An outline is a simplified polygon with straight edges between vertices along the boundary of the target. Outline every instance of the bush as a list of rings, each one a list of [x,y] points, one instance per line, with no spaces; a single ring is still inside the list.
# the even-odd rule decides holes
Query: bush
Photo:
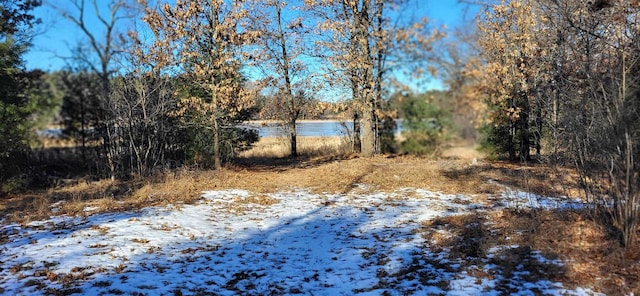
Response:
[[[450,129],[451,123],[450,119],[452,115],[448,111],[434,104],[430,103],[426,94],[416,96],[408,96],[404,98],[400,106],[402,114],[404,115],[403,122],[404,130],[402,134],[405,139],[400,145],[401,152],[407,154],[426,155],[434,152],[441,143],[449,138],[448,130]]]
[[[398,146],[395,139],[395,135],[397,128],[397,124],[394,118],[390,116],[384,116],[379,123],[380,128],[379,132],[380,142],[380,151],[383,153],[398,153]]]
[[[2,182],[0,189],[0,197],[8,194],[14,194],[24,192],[29,185],[29,181],[27,176],[23,174],[14,176]]]

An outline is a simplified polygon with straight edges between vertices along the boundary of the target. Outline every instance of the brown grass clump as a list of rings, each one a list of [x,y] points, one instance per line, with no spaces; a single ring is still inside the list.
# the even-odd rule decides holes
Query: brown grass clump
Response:
[[[608,229],[590,219],[589,210],[579,211],[545,210],[519,211],[506,209],[487,213],[476,213],[462,216],[444,217],[426,222],[422,230],[423,236],[433,242],[440,248],[449,248],[451,258],[466,258],[465,265],[482,265],[481,258],[485,258],[491,248],[498,246],[512,245],[518,247],[500,251],[500,258],[494,256],[489,263],[499,265],[507,274],[514,265],[525,264],[534,277],[540,279],[544,278],[562,282],[568,286],[585,286],[608,295],[626,295],[639,293],[640,257],[640,240],[631,248],[624,250]],[[565,264],[561,267],[537,263],[527,259],[535,249],[548,259],[561,259]]]
[[[33,215],[33,216],[28,218],[36,220],[38,218],[45,217],[49,217],[51,214],[51,206],[50,208],[51,203],[49,199],[45,196],[39,196],[32,199],[32,211],[27,211]]]
[[[241,204],[255,204],[264,206],[268,206],[279,203],[278,202],[278,200],[269,196],[262,194],[264,195],[251,196],[243,198],[236,198],[235,202]]]
[[[297,146],[298,154],[311,157],[315,156],[338,155],[346,154],[351,151],[351,147],[348,142],[344,137],[334,136],[336,137],[297,137]],[[282,158],[290,156],[290,145],[289,138],[285,137],[269,137],[267,138],[261,138],[259,142],[252,148],[239,154],[239,158]]]

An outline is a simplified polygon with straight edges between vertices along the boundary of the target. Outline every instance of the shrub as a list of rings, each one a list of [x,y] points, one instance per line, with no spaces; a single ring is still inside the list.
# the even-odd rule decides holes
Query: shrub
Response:
[[[401,152],[408,154],[425,155],[434,152],[441,143],[449,137],[448,131],[451,125],[450,116],[450,112],[428,101],[427,94],[416,96],[408,96],[404,98],[400,106],[402,114],[404,115],[403,122],[404,131],[401,133],[405,139],[400,145]]]

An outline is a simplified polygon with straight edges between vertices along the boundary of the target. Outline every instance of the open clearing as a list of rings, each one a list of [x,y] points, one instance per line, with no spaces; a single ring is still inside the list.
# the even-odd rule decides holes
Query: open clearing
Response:
[[[505,195],[490,204],[474,202],[470,196],[441,194],[420,189],[407,188],[388,193],[369,193],[365,185],[354,184],[354,190],[346,194],[314,194],[301,190],[262,195],[240,190],[209,191],[204,193],[203,200],[193,205],[178,205],[148,208],[139,211],[89,216],[85,219],[65,217],[33,222],[24,228],[14,225],[3,227],[2,232],[9,237],[1,256],[4,293],[35,294],[55,289],[95,294],[130,294],[138,292],[157,294],[188,293],[305,294],[342,295],[356,293],[378,295],[385,291],[395,294],[498,294],[502,292],[568,294],[588,294],[589,290],[566,288],[551,275],[540,278],[540,273],[564,268],[560,261],[514,243],[494,246],[478,257],[452,257],[452,250],[438,246],[438,241],[456,238],[445,225],[424,226],[436,219],[477,211],[488,213],[519,204],[528,205],[530,201],[521,194]],[[515,260],[508,269],[502,260]],[[560,206],[569,206],[564,201],[557,201]],[[491,221],[482,226],[491,229]]]
[[[120,197],[116,196],[68,199],[63,198],[74,186],[49,191],[48,218],[18,220],[20,209],[11,207],[18,199],[9,199],[2,204],[6,218],[0,231],[0,293],[8,295],[71,294],[107,295],[435,295],[586,295],[639,293],[640,260],[635,250],[619,251],[606,229],[585,218],[586,205],[579,199],[558,196],[573,191],[553,185],[564,173],[554,177],[535,168],[517,169],[507,164],[446,160],[427,160],[408,157],[392,158],[379,157],[371,159],[321,159],[276,163],[269,166],[235,167],[218,172],[184,173],[156,184],[149,184]],[[105,208],[103,198],[110,201]]]

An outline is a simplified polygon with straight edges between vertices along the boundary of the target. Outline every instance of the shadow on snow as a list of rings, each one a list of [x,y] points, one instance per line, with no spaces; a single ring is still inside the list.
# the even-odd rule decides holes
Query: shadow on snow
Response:
[[[239,225],[225,224],[225,216],[212,213],[210,224],[185,226],[175,231],[167,229],[167,238],[157,245],[144,241],[145,233],[134,234],[141,238],[137,244],[113,246],[105,238],[104,245],[85,245],[79,232],[94,230],[98,236],[103,225],[144,219],[150,215],[172,215],[170,210],[161,210],[159,214],[149,210],[132,213],[95,216],[80,226],[54,233],[36,231],[27,238],[11,242],[6,248],[18,249],[17,257],[9,258],[7,253],[0,254],[3,269],[0,273],[3,277],[17,277],[13,280],[0,280],[0,292],[18,294],[49,293],[61,295],[77,293],[99,295],[183,295],[272,295],[295,294],[330,295],[367,294],[376,295],[474,294],[543,293],[570,293],[552,280],[562,275],[565,270],[556,262],[546,261],[539,253],[526,247],[512,246],[495,247],[487,251],[476,247],[489,232],[481,222],[463,227],[461,235],[452,238],[443,246],[436,245],[429,234],[425,233],[419,217],[410,213],[410,205],[370,204],[363,205],[343,204],[340,200],[351,196],[326,196],[327,200],[298,215],[286,218],[267,217],[274,222],[260,227],[258,218],[247,214],[246,227],[239,231],[224,231]],[[70,239],[78,235],[78,243],[63,254],[51,254],[52,258],[36,258],[29,254],[34,245],[54,244],[61,239]],[[112,252],[110,263],[93,261],[88,253]],[[33,271],[9,269],[7,263],[29,263]],[[117,247],[141,249],[126,256],[118,257]],[[203,236],[189,237],[186,229],[196,230],[204,227]],[[207,234],[206,228],[218,228],[220,233]],[[153,229],[162,229],[164,224],[158,220]],[[62,272],[61,265],[78,266]],[[52,275],[48,271],[60,271]]]

